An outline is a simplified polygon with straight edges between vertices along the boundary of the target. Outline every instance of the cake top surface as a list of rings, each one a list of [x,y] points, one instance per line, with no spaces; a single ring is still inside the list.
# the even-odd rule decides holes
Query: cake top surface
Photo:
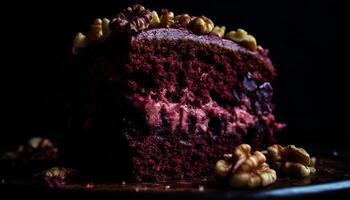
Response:
[[[138,4],[127,7],[117,14],[110,20],[106,18],[95,20],[86,34],[78,33],[74,40],[72,51],[74,56],[83,52],[85,48],[98,44],[114,36],[130,36],[131,40],[189,40],[210,45],[215,45],[233,51],[238,51],[251,54],[264,62],[266,67],[275,78],[275,70],[268,56],[268,50],[264,49],[258,45],[255,38],[242,29],[226,32],[226,26],[215,26],[212,20],[203,15],[199,16],[192,16],[188,14],[182,14],[176,15],[172,12],[166,9],[161,10],[159,14],[155,11],[151,11]]]
[[[257,51],[259,48],[255,38],[242,29],[237,29],[237,31],[230,31],[226,33],[226,26],[215,26],[212,20],[204,16],[191,16],[188,14],[184,14],[174,15],[174,13],[165,9],[162,10],[159,15],[156,11],[151,11],[138,4],[135,4],[123,10],[110,20],[106,18],[100,19],[96,19],[91,26],[87,34],[78,33],[75,38],[73,48],[73,54],[78,54],[78,49],[86,46],[89,44],[101,41],[113,34],[121,33],[129,35],[133,35],[150,29],[167,28],[175,28],[186,29],[190,33],[201,36],[204,35],[211,36],[203,38],[223,38],[232,41],[231,43],[223,42],[225,45],[234,46],[241,46],[240,50],[245,49],[251,51]]]

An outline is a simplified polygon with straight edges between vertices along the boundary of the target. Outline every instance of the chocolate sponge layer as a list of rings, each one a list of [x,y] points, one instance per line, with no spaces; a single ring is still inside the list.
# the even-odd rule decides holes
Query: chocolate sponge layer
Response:
[[[94,154],[106,163],[113,172],[113,176],[124,178],[131,178],[138,181],[159,181],[171,179],[182,179],[210,175],[216,160],[225,153],[231,152],[234,147],[244,142],[251,144],[254,149],[260,149],[274,142],[273,133],[281,129],[284,125],[276,122],[272,112],[274,107],[271,101],[273,92],[271,83],[276,75],[274,68],[267,56],[267,51],[261,48],[256,51],[250,51],[229,40],[223,39],[213,35],[195,35],[185,29],[167,28],[157,28],[146,30],[127,37],[113,36],[105,41],[92,51],[76,58],[72,63],[72,67],[86,72],[80,74],[82,82],[80,92],[75,98],[80,98],[80,109],[72,113],[72,129],[85,135],[84,139],[89,145],[93,139],[95,146]],[[109,159],[103,159],[107,154]]]

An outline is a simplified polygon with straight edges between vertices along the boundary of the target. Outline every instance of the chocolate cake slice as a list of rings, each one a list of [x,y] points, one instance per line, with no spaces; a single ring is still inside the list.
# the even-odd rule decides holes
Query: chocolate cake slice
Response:
[[[159,181],[171,179],[186,179],[213,174],[213,167],[217,159],[241,143],[248,143],[255,149],[261,149],[274,142],[273,133],[283,128],[283,124],[277,123],[272,112],[274,107],[271,101],[273,92],[272,83],[276,75],[275,69],[267,55],[268,51],[257,45],[254,37],[241,29],[225,33],[225,27],[216,27],[211,20],[204,16],[178,15],[163,9],[159,17],[156,11],[152,12],[139,5],[133,5],[116,15],[112,20],[104,19],[97,19],[86,36],[79,33],[74,42],[73,55],[69,66],[73,101],[70,120],[72,135],[80,135],[80,148],[88,142],[90,150],[84,149],[85,155],[91,162],[101,162],[102,168],[111,169],[115,173],[105,172],[121,178],[131,178],[137,181]],[[104,153],[95,150],[105,149]]]

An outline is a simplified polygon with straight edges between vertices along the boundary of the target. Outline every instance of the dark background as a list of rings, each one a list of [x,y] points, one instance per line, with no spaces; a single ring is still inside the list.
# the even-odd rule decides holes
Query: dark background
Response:
[[[275,84],[275,93],[276,113],[278,120],[288,124],[287,129],[278,136],[289,141],[325,143],[332,145],[348,144],[346,137],[349,132],[350,116],[349,75],[348,77],[349,60],[346,29],[348,25],[346,14],[347,6],[339,4],[341,1],[268,1],[168,1],[163,0],[140,1],[119,1],[115,0],[95,1],[72,0],[68,1],[17,2],[8,9],[3,18],[1,51],[3,59],[1,66],[2,75],[1,106],[1,128],[0,150],[31,136],[40,135],[58,139],[62,131],[63,121],[59,119],[64,115],[64,109],[60,104],[63,78],[60,72],[70,52],[74,36],[78,31],[86,32],[95,17],[111,17],[132,2],[139,2],[148,8],[160,11],[161,8],[168,8],[176,14],[187,12],[196,15],[204,14],[218,25],[225,25],[229,30],[243,28],[256,37],[259,44],[270,50],[270,56],[279,74]]]

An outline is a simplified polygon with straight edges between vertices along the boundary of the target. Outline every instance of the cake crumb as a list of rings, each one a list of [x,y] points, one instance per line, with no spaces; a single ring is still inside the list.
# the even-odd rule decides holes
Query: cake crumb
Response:
[[[198,189],[201,193],[202,192],[204,191],[204,186],[203,185],[199,185]]]
[[[333,151],[333,156],[337,156],[336,157],[339,155],[337,151]]]
[[[90,182],[86,184],[86,188],[89,189],[93,189],[94,188],[94,184],[91,182]]]

